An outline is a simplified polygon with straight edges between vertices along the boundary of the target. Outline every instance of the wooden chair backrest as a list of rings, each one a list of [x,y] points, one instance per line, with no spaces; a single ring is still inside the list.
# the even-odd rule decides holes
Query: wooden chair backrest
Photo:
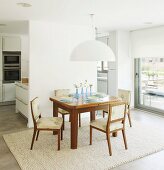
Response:
[[[39,98],[37,97],[35,98],[30,102],[31,104],[31,110],[33,121],[35,127],[37,124],[38,119],[42,116],[41,115],[39,108]]]
[[[56,89],[55,91],[54,89],[55,95],[55,96],[60,97],[64,96],[68,96],[70,93],[70,89]]]
[[[125,126],[126,109],[126,102],[122,101],[118,101],[120,102],[114,102],[110,104],[109,105],[108,116],[107,125],[107,129],[106,129],[107,131],[111,129],[110,128],[111,123],[115,123],[119,122],[124,124],[122,125]]]
[[[122,89],[118,89],[118,97],[122,98],[123,101],[127,102],[128,105],[130,105],[131,99],[131,91]]]

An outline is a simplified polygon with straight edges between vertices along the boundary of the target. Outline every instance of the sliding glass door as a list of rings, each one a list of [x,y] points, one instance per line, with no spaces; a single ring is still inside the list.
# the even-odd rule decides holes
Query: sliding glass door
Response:
[[[135,59],[135,103],[136,107],[141,108],[148,110],[159,112],[164,114],[164,58],[138,58],[140,59]]]

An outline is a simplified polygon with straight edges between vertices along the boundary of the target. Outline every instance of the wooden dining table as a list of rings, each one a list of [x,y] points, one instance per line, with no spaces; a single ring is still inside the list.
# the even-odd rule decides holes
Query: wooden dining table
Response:
[[[75,96],[65,97],[59,97],[53,96],[49,98],[53,103],[53,117],[58,117],[58,108],[64,109],[70,113],[71,129],[71,137],[70,135],[71,142],[70,140],[71,145],[71,149],[77,149],[78,143],[78,115],[79,113],[90,112],[90,121],[95,120],[95,111],[100,110],[108,109],[108,107],[109,103],[118,101],[121,100],[116,97],[114,97],[106,95],[95,94],[90,96],[84,97],[82,96],[78,98],[73,97]],[[113,136],[116,136],[116,134],[113,134]]]

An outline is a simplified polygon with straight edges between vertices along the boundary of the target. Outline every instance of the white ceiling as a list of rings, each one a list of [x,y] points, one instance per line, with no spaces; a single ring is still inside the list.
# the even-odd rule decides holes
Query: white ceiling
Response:
[[[155,26],[164,25],[164,0],[0,0],[0,24],[7,20],[13,21],[18,20],[48,20],[58,22],[66,22],[72,24],[80,24],[87,25],[91,24],[91,20],[89,16],[90,12],[95,14],[94,20],[96,25],[99,29],[103,28],[103,30],[107,30],[124,29],[133,30],[147,27],[151,27]],[[33,6],[29,8],[23,8],[17,5],[15,5],[20,2],[24,2],[29,3]],[[152,22],[152,25],[147,25],[143,22]]]

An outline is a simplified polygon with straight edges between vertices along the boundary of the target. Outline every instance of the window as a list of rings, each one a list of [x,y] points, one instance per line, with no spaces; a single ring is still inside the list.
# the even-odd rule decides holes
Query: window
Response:
[[[136,74],[135,72],[136,78],[135,77],[136,82],[136,106],[147,109],[155,110],[156,111],[163,112],[164,108],[164,63],[164,58],[143,58],[139,59],[135,59],[135,68]]]

